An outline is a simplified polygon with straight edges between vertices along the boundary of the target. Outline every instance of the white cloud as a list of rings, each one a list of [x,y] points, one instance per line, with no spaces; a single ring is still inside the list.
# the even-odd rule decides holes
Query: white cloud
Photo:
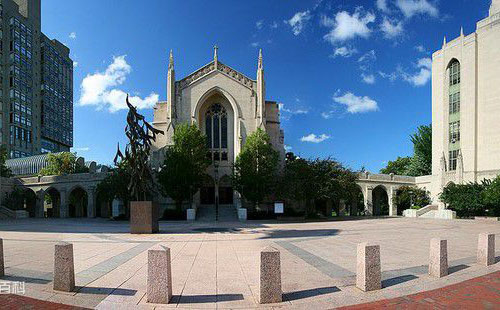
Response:
[[[284,22],[287,24],[291,26],[293,34],[297,36],[302,32],[305,26],[305,25],[312,17],[309,10],[302,12],[298,12],[290,19]]]
[[[415,45],[415,49],[419,52],[424,53],[426,53],[426,50],[424,46],[420,45],[416,46]]]
[[[78,66],[79,63],[77,61],[73,61],[73,68],[79,67]]]
[[[285,105],[282,103],[280,103],[279,106],[280,111],[288,113],[295,115],[306,114],[308,114],[309,111],[304,109],[300,109],[294,110],[285,108]],[[296,97],[296,101],[301,101],[297,99]]]
[[[300,139],[300,141],[305,142],[316,143],[320,143],[330,138],[330,136],[325,134],[322,134],[318,136],[315,134],[311,133],[310,135],[304,136]]]
[[[69,38],[74,40],[75,39],[77,38],[76,32],[72,32],[69,34]]]
[[[278,23],[275,21],[274,21],[270,24],[270,28],[273,29],[279,28],[278,27]]]
[[[376,80],[374,75],[372,74],[364,75],[366,74],[362,73],[361,76],[363,80],[364,83],[369,84],[374,84]]]
[[[122,109],[127,109],[125,100],[127,96],[125,92],[114,87],[121,85],[125,82],[127,76],[132,70],[131,66],[125,61],[125,54],[121,56],[113,57],[113,62],[108,66],[104,72],[97,72],[93,74],[88,74],[83,80],[80,86],[81,94],[79,101],[79,105],[83,106],[92,105],[100,109],[107,107],[110,112],[115,112]],[[158,101],[159,95],[155,93],[151,93],[150,95],[144,98],[137,96],[130,96],[128,100],[139,109],[150,108]]]
[[[439,15],[439,11],[437,7],[430,3],[426,0],[397,0],[396,5],[407,18],[411,17],[418,14],[427,14],[433,17],[437,17]]]
[[[329,119],[333,117],[334,115],[334,111],[330,111],[326,112],[322,112],[321,115],[324,119]]]
[[[264,22],[263,20],[260,20],[256,22],[256,28],[260,30],[261,29],[263,28]]]
[[[358,37],[366,38],[369,37],[372,31],[369,27],[369,24],[375,22],[375,15],[368,12],[366,14],[362,15],[361,9],[357,9],[356,12],[351,15],[345,11],[338,12],[333,19],[325,16],[321,20],[322,26],[331,27],[330,32],[324,36],[324,39],[333,44],[340,41],[344,41]]]
[[[284,145],[284,148],[286,152],[288,152],[292,150],[293,149],[292,146],[286,145]]]
[[[358,60],[358,62],[368,62],[375,61],[377,59],[375,50],[370,50],[370,51],[361,56]]]
[[[333,54],[332,57],[334,58],[338,56],[348,58],[352,56],[358,52],[357,49],[350,47],[343,46],[335,49]]]
[[[421,70],[413,74],[409,74],[401,70],[401,74],[404,80],[416,87],[423,86],[427,84],[431,78],[432,62],[431,58],[422,58],[418,60],[416,67]]]
[[[384,17],[384,19],[381,25],[380,24],[380,28],[386,38],[391,39],[396,37],[402,34],[404,30],[402,21],[394,21],[394,23],[386,17]]]
[[[250,45],[253,47],[258,47],[259,46],[259,42],[252,42]]]
[[[382,78],[386,78],[390,80],[392,82],[396,80],[398,76],[397,75],[395,72],[391,73],[385,73],[381,71],[378,72],[378,73]]]
[[[370,97],[366,96],[363,97],[357,96],[350,92],[346,92],[343,96],[333,96],[333,100],[338,103],[347,106],[347,111],[352,114],[359,113],[363,113],[373,111],[378,111],[378,106],[377,102],[371,99]]]
[[[387,4],[387,0],[377,0],[376,3],[377,8],[381,11],[385,13],[389,12],[389,9]]]

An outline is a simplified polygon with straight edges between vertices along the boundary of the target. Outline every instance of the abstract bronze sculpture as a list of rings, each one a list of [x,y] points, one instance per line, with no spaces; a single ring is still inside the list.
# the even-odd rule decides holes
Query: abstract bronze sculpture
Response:
[[[127,117],[127,125],[125,128],[126,135],[129,141],[125,149],[125,155],[123,155],[118,144],[118,149],[114,161],[115,165],[123,161],[127,162],[131,176],[128,187],[130,193],[137,201],[141,200],[145,201],[150,193],[154,192],[154,179],[151,168],[149,164],[149,156],[152,142],[155,141],[158,134],[164,134],[163,131],[156,129],[145,120],[144,116],[138,113],[136,108],[130,102],[127,94],[126,102],[129,109]]]

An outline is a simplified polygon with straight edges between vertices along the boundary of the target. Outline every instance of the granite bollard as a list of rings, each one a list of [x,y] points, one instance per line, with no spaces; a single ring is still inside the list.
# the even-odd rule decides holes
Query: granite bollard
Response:
[[[4,239],[0,238],[0,277],[3,277],[5,274],[4,267],[4,263],[3,246],[3,240]]]
[[[481,233],[478,238],[477,262],[477,263],[485,266],[489,266],[495,264],[495,234]]]
[[[279,250],[271,246],[270,246],[261,251],[260,264],[260,304],[277,303],[282,302],[281,272],[280,259],[280,254]]]
[[[151,201],[130,201],[130,229],[132,234],[151,234],[159,232],[159,225],[158,220],[159,214],[158,205]]]
[[[73,252],[73,244],[62,242],[55,245],[54,260],[54,274],[53,289],[55,290],[69,292],[74,291],[75,285],[74,263]]]
[[[156,246],[148,251],[148,263],[147,286],[147,302],[151,303],[168,304],[172,296],[172,284],[171,261],[171,255],[170,248],[161,246]]]
[[[435,277],[440,278],[448,275],[448,269],[447,246],[447,240],[442,239],[438,238],[433,238],[430,242],[429,268],[429,275]]]
[[[356,286],[360,289],[364,291],[370,291],[377,290],[381,289],[381,271],[380,250],[380,246],[367,243],[361,243],[357,245],[357,265]]]

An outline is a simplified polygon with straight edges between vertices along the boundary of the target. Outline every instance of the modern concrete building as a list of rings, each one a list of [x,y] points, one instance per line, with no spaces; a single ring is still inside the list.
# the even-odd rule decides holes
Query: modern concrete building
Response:
[[[56,40],[49,40],[41,31],[41,0],[2,0],[0,6],[1,19],[0,24],[1,46],[0,89],[0,143],[7,146],[9,158],[16,158],[39,154],[43,152],[53,152],[69,150],[72,145],[73,135],[72,111],[73,107],[73,91],[72,86],[73,64],[69,56],[69,49]]]
[[[247,136],[259,128],[264,129],[269,135],[274,148],[284,157],[284,133],[280,126],[279,107],[275,101],[266,101],[265,92],[264,70],[262,52],[259,52],[256,81],[224,64],[218,60],[217,47],[214,47],[214,56],[212,61],[195,72],[180,80],[175,79],[174,63],[172,51],[170,55],[167,80],[167,101],[158,103],[154,109],[154,118],[153,125],[157,128],[164,131],[166,135],[160,135],[154,144],[152,158],[154,163],[158,165],[163,162],[163,152],[165,147],[173,143],[172,137],[177,124],[184,123],[197,124],[202,132],[208,137],[209,142],[210,156],[213,163],[208,172],[213,179],[210,183],[206,185],[196,197],[196,204],[213,205],[217,199],[222,204],[232,205],[237,197],[231,186],[230,179],[232,164],[244,145]]]
[[[491,179],[500,174],[500,79],[500,67],[500,0],[493,0],[488,17],[478,22],[476,32],[465,36],[462,29],[460,37],[448,42],[444,39],[442,49],[435,52],[432,57],[432,120],[433,142],[432,175],[416,178],[416,184],[429,190],[435,204],[439,204],[439,195],[444,187],[451,182],[457,183],[478,182],[486,178]]]

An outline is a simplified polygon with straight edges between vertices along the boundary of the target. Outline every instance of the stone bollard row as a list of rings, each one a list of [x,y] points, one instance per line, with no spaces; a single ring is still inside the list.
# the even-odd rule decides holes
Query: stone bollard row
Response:
[[[381,289],[381,270],[380,251],[380,247],[381,246],[367,243],[362,243],[357,245],[357,257],[356,280],[356,286],[360,289],[364,291],[370,291],[377,290]]]
[[[74,261],[73,254],[73,244],[62,242],[55,245],[54,260],[54,270],[53,289],[60,291],[69,292],[74,291],[75,287]]]
[[[440,278],[448,275],[448,269],[447,246],[447,240],[442,239],[438,238],[433,238],[430,242],[429,267],[429,276]]]
[[[478,239],[478,240],[477,263],[481,265],[488,266],[495,264],[495,235],[486,233],[480,233]]]
[[[172,285],[171,262],[171,257],[170,248],[160,246],[156,246],[148,251],[148,263],[147,286],[147,302],[151,303],[168,304],[172,297]]]
[[[283,302],[282,301],[281,270],[280,253],[276,248],[270,246],[261,251],[260,260],[260,303],[262,304]]]
[[[3,277],[5,274],[4,267],[4,263],[3,246],[3,240],[4,239],[0,238],[0,277]]]

